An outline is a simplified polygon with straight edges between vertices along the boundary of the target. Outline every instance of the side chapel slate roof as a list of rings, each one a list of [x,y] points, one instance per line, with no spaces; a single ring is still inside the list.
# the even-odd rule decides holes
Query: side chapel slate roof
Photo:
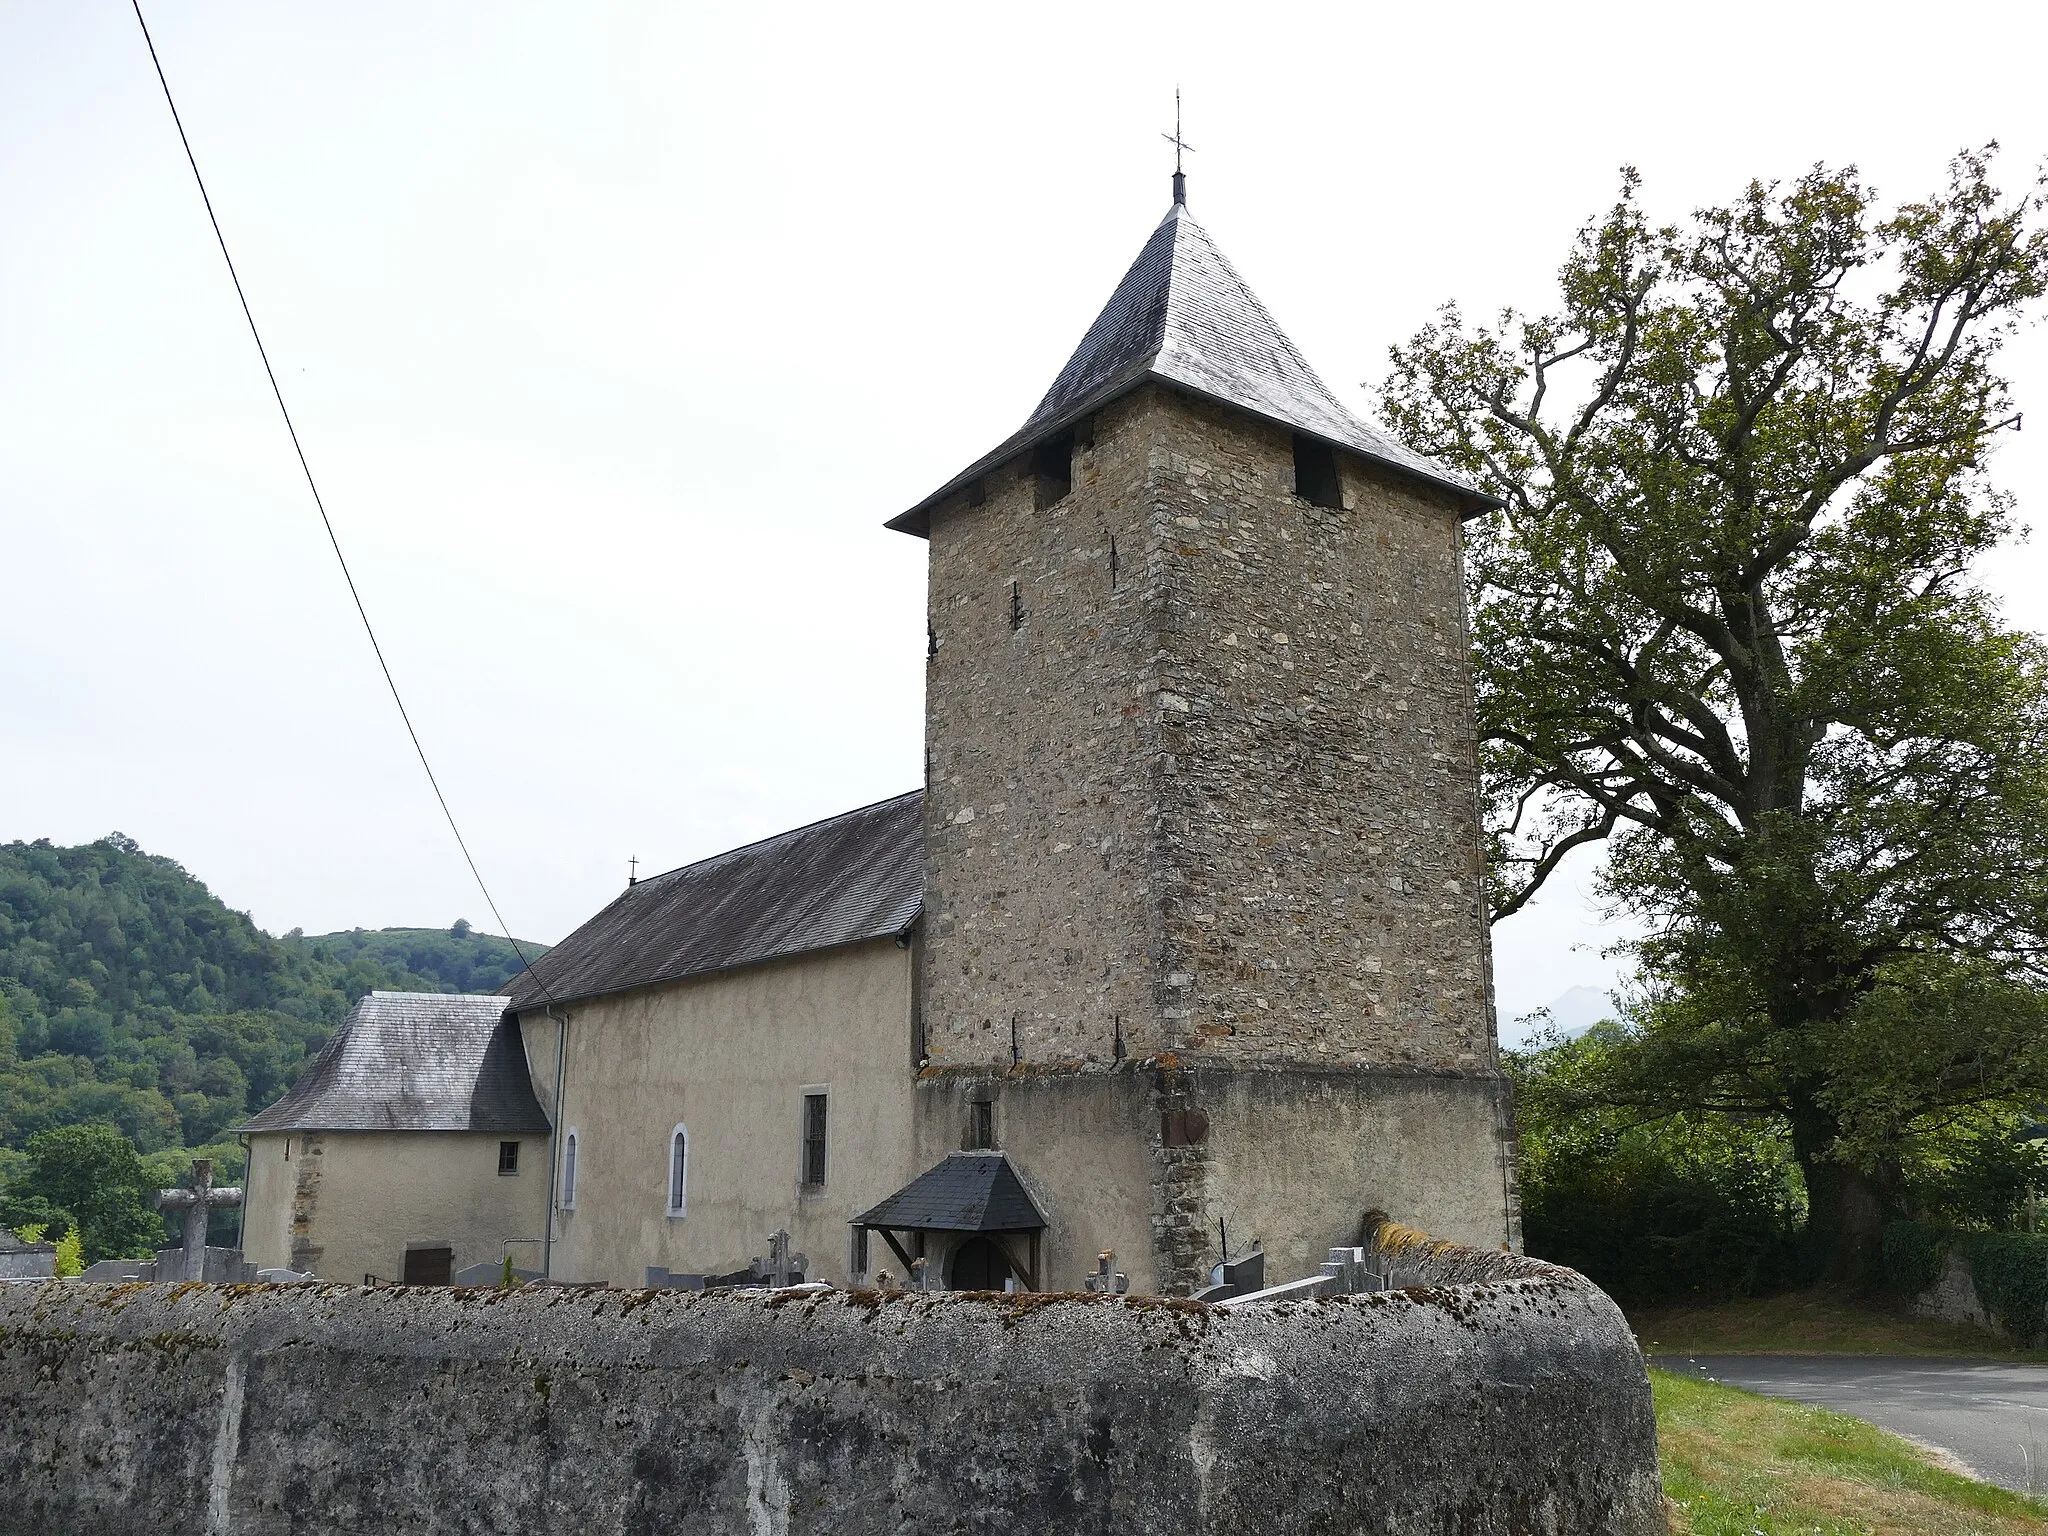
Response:
[[[923,790],[919,790],[793,830],[636,883],[541,958],[505,988],[515,1010],[566,1002],[905,933],[920,912],[923,894]]]
[[[991,1232],[1030,1231],[1047,1225],[1005,1154],[994,1151],[955,1151],[886,1200],[852,1219],[851,1225],[904,1230]]]
[[[287,1095],[236,1129],[245,1132],[312,1131],[465,1131],[523,1135],[547,1133],[551,1126],[534,1093],[516,1024],[506,1018],[506,999],[497,995],[373,992],[361,999]]]
[[[1040,404],[1017,433],[886,526],[899,531],[927,535],[931,510],[948,497],[1148,380],[1157,380],[1227,404],[1458,493],[1475,512],[1499,502],[1453,470],[1414,451],[1354,416],[1336,399],[1181,201],[1175,201]]]

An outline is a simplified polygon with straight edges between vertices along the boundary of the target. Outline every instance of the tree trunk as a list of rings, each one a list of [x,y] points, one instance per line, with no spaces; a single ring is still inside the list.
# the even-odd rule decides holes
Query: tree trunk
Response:
[[[1882,1234],[1885,1224],[1897,1214],[1898,1182],[1834,1160],[1830,1150],[1839,1132],[1831,1116],[1816,1108],[1804,1106],[1792,1115],[1793,1147],[1809,1197],[1806,1243],[1810,1273],[1825,1283],[1864,1290],[1879,1284]]]

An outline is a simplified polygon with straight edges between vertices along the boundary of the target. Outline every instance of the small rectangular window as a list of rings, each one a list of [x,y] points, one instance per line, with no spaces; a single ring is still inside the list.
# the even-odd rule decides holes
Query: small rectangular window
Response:
[[[1296,495],[1315,506],[1334,509],[1342,508],[1341,484],[1334,450],[1331,445],[1297,434],[1293,441]]]
[[[867,1227],[850,1227],[849,1270],[851,1277],[862,1278],[866,1276],[869,1259],[869,1235]]]
[[[970,1103],[970,1129],[969,1144],[971,1150],[992,1150],[995,1145],[993,1122],[993,1103],[984,1100]]]
[[[403,1283],[410,1286],[449,1286],[452,1282],[452,1248],[446,1245],[408,1244],[403,1261]]]
[[[822,1093],[804,1094],[803,1110],[802,1183],[812,1186],[824,1186],[827,1178],[827,1118],[828,1096]]]
[[[1073,434],[1068,431],[1040,444],[1032,450],[1031,466],[1034,483],[1034,505],[1037,510],[1045,510],[1066,497],[1072,489]]]
[[[500,1176],[517,1175],[520,1143],[516,1141],[501,1141],[499,1145],[498,1164],[498,1172]]]

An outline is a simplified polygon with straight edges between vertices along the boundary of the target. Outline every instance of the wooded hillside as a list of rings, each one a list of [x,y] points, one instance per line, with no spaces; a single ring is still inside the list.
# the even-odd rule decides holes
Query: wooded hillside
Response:
[[[519,965],[507,941],[457,923],[450,929],[395,929],[273,937],[224,904],[172,859],[147,853],[118,833],[86,846],[56,847],[46,841],[0,844],[0,1148],[19,1148],[39,1129],[98,1121],[116,1126],[143,1151],[214,1143],[231,1125],[282,1094],[353,1003],[368,990],[495,991]]]

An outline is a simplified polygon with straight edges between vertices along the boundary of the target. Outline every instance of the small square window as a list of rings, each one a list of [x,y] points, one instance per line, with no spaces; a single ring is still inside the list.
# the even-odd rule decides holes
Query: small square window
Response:
[[[1341,481],[1334,450],[1327,444],[1298,434],[1293,443],[1296,495],[1312,505],[1330,509],[1342,509]]]
[[[1031,453],[1031,470],[1034,487],[1034,506],[1036,510],[1045,510],[1061,501],[1071,492],[1073,476],[1074,435],[1067,431],[1039,445]]]
[[[518,1173],[520,1143],[516,1141],[501,1141],[499,1145],[498,1164],[498,1173],[502,1176],[512,1176]]]

